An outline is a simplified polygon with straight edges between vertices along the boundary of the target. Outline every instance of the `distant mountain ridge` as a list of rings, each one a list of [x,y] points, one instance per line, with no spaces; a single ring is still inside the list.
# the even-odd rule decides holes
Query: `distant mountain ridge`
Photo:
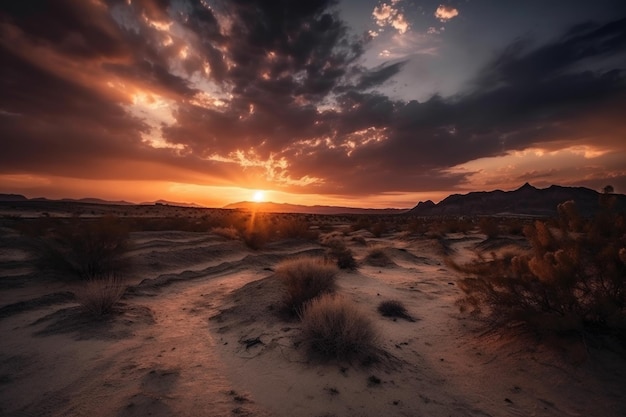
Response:
[[[223,209],[238,209],[271,213],[288,213],[311,214],[326,214],[330,215],[347,214],[398,214],[407,212],[407,209],[382,209],[360,208],[355,208],[335,206],[325,206],[317,205],[311,206],[290,204],[286,203],[260,202],[254,202],[244,201],[225,205]]]
[[[29,201],[40,202],[50,202],[73,203],[98,204],[103,205],[164,205],[182,207],[204,208],[204,206],[194,203],[187,203],[173,202],[165,200],[159,200],[152,202],[133,203],[122,200],[111,201],[98,198],[89,198],[73,199],[69,198],[55,199],[50,199],[43,197],[31,198],[31,199],[19,194],[0,194],[0,201],[7,202],[25,202]]]
[[[566,187],[555,185],[542,189],[537,188],[526,183],[518,189],[511,191],[496,190],[492,191],[471,192],[467,194],[453,194],[436,204],[431,201],[420,202],[408,212],[412,214],[426,216],[450,216],[493,215],[526,215],[551,216],[556,214],[558,204],[570,200],[574,200],[581,215],[590,215],[598,210],[600,203],[600,193],[591,189],[583,187]],[[615,198],[618,209],[626,211],[626,195],[620,194],[610,194]]]
[[[584,187],[567,187],[555,185],[541,189],[526,183],[514,191],[505,191],[499,190],[472,192],[465,194],[453,194],[436,204],[430,200],[420,202],[411,209],[379,209],[316,205],[311,206],[282,203],[245,201],[226,205],[223,209],[236,209],[276,213],[322,214],[332,215],[345,214],[387,215],[404,214],[423,216],[463,216],[486,215],[515,215],[552,216],[556,214],[558,204],[572,199],[581,214],[588,216],[596,212],[600,206],[600,192]],[[97,198],[67,199],[28,198],[19,194],[0,194],[0,202],[23,204],[28,202],[115,205],[159,205],[180,207],[205,208],[195,203],[183,203],[161,200],[137,204],[124,201],[110,201]],[[611,194],[618,210],[626,211],[626,194]]]
[[[160,199],[153,202],[143,202],[138,204],[141,205],[160,205],[175,206],[179,207],[200,208],[205,208],[207,207],[194,203],[174,202]]]

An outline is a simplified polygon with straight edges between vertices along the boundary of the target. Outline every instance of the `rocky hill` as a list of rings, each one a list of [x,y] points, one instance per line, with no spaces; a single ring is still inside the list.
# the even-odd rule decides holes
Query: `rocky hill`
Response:
[[[592,215],[600,206],[600,198],[601,194],[594,190],[582,187],[566,187],[554,185],[544,189],[539,189],[527,183],[513,191],[496,190],[487,192],[473,192],[466,194],[453,194],[436,204],[431,201],[421,202],[411,210],[409,214],[428,216],[515,215],[525,215],[548,216],[555,215],[558,204],[570,200],[574,200],[580,213],[584,215]],[[626,195],[620,194],[612,194],[611,197],[615,198],[615,203],[620,210],[626,210]]]

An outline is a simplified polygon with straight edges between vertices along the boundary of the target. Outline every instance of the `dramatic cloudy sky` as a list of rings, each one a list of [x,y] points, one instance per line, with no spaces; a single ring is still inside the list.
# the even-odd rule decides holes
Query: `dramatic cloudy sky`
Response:
[[[421,200],[476,190],[515,189],[527,181],[539,188],[554,183],[599,189],[611,183],[618,192],[626,192],[626,1],[620,0],[436,0],[309,0],[31,0],[0,2],[0,192],[16,192],[32,197],[95,197],[144,201],[162,198],[216,206],[251,198],[254,189],[267,190],[266,199],[295,203],[382,207],[409,207]]]

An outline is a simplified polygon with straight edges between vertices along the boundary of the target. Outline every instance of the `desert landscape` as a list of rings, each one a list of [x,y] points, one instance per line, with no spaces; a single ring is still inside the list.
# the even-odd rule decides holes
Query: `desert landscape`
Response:
[[[0,417],[381,417],[626,417],[626,0],[571,1],[411,0],[0,0]]]
[[[586,332],[531,331],[524,323],[511,321],[503,326],[460,310],[461,288],[468,271],[461,267],[477,259],[490,260],[531,252],[530,239],[521,230],[537,219],[521,217],[413,217],[406,215],[337,215],[257,213],[248,211],[188,208],[163,205],[139,206],[85,205],[46,202],[47,206],[4,203],[0,237],[1,298],[0,303],[0,414],[8,416],[382,416],[623,416],[626,412],[623,396],[626,367],[623,339]],[[285,311],[286,281],[280,277],[305,258],[332,269],[335,299],[354,307],[371,328],[373,337],[350,350],[316,352],[307,337],[304,309]],[[111,238],[124,240],[123,252],[117,253],[91,274],[71,269],[85,260],[71,257],[99,239],[110,249]],[[108,310],[89,309],[91,301],[106,298],[108,287],[100,285],[90,294],[87,287],[105,276],[120,291]],[[72,242],[45,238],[69,229],[80,244],[60,252],[52,252],[51,242]],[[55,263],[41,255],[46,251],[69,262]],[[100,262],[110,255],[99,253]]]

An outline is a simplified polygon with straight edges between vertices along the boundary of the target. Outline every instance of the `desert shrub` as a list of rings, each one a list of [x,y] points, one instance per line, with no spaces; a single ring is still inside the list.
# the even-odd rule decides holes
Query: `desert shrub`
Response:
[[[369,230],[371,226],[371,221],[369,217],[365,216],[358,216],[355,223],[351,225],[351,230],[354,232],[362,229]]]
[[[414,321],[414,319],[409,315],[407,310],[403,303],[397,300],[387,300],[379,303],[377,309],[380,314],[385,317],[400,318],[406,319],[410,321]]]
[[[383,267],[389,265],[393,263],[391,259],[382,248],[376,247],[369,250],[364,260],[368,264],[372,266]]]
[[[408,223],[407,227],[407,231],[411,233],[412,234],[421,235],[425,234],[428,230],[429,226],[428,222],[424,219],[420,218],[414,218]]]
[[[308,303],[302,312],[301,316],[303,336],[305,342],[313,353],[327,359],[348,359],[354,357],[360,357],[373,354],[378,340],[378,334],[370,319],[353,304],[340,296],[328,294],[315,299]]]
[[[285,238],[316,239],[318,237],[318,233],[310,229],[310,224],[303,218],[287,218],[287,219],[280,220],[276,226],[277,228],[277,233],[280,237]]]
[[[440,220],[436,222],[431,223],[430,232],[436,234],[461,233],[466,234],[474,228],[472,220],[468,218],[460,217],[448,217]]]
[[[322,245],[327,246],[326,257],[334,261],[340,269],[348,269],[353,270],[357,268],[357,264],[352,251],[348,248],[347,248],[343,239],[337,236],[332,236],[323,240]]]
[[[303,257],[294,259],[286,260],[277,265],[276,269],[276,273],[279,279],[285,284],[286,294],[284,301],[284,307],[287,312],[296,313],[302,308],[305,303],[323,294],[334,292],[336,284],[337,267],[331,264],[327,263],[322,259],[316,258]]]
[[[120,280],[112,276],[88,280],[82,287],[74,292],[77,300],[84,312],[95,317],[101,317],[112,313],[115,305],[120,301],[125,291],[125,287]]]
[[[523,232],[525,224],[523,220],[517,219],[507,219],[504,225],[503,226],[506,233],[512,235],[523,236]]]
[[[242,239],[245,245],[249,248],[253,250],[259,250],[265,246],[269,240],[269,236],[263,231],[250,230],[252,231],[245,231],[242,235]]]
[[[498,222],[496,218],[490,217],[482,217],[478,223],[478,227],[479,231],[487,236],[487,238],[494,238],[498,236],[500,232]]]
[[[39,237],[33,248],[39,268],[58,275],[77,277],[83,279],[91,279],[120,272],[128,268],[128,260],[125,256],[128,249],[128,229],[118,218],[110,216],[106,216],[95,220],[76,220],[58,224],[47,232],[44,236]]]
[[[357,268],[357,263],[354,257],[352,250],[348,248],[343,249],[332,252],[332,256],[336,258],[336,262],[337,266],[341,269],[345,269],[354,270]]]
[[[380,221],[373,224],[369,227],[369,231],[377,238],[381,237],[388,229],[387,223]]]
[[[561,228],[564,232],[570,231],[575,232],[581,232],[583,227],[583,219],[580,215],[573,200],[569,200],[558,205],[557,208],[559,224]]]
[[[231,226],[227,227],[216,227],[212,229],[212,232],[217,235],[225,238],[233,240],[237,240],[239,238],[239,234],[238,230]]]
[[[570,207],[567,212],[560,210],[559,229],[550,227],[540,220],[525,228],[525,234],[533,250],[529,254],[477,261],[459,268],[471,276],[460,281],[459,285],[466,295],[460,301],[461,308],[489,315],[497,325],[513,320],[523,322],[536,331],[557,331],[561,332],[582,331],[587,329],[604,330],[626,329],[626,265],[620,257],[620,252],[626,245],[626,228],[623,214],[604,212],[586,225],[587,233],[577,233],[571,229],[579,229],[575,222],[568,221],[572,212]],[[612,227],[610,233],[593,232],[608,222],[606,216],[610,216]]]
[[[341,233],[336,231],[335,232],[319,235],[319,243],[324,246],[331,248],[339,246],[345,246],[345,243]]]

